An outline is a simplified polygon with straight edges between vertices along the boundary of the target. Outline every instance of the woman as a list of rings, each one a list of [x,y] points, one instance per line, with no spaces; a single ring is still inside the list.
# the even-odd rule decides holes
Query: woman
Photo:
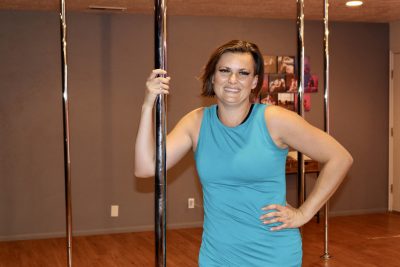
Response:
[[[301,240],[298,228],[310,220],[336,190],[352,163],[352,157],[342,146],[331,137],[308,123],[295,113],[273,105],[251,104],[249,100],[251,94],[257,94],[263,84],[263,58],[257,46],[249,42],[234,40],[219,47],[211,56],[202,75],[203,87],[202,96],[216,96],[217,105],[196,109],[184,116],[167,137],[166,149],[167,157],[167,169],[174,165],[192,148],[195,152],[196,165],[203,188],[204,216],[203,235],[198,264],[202,267],[219,266],[274,266],[278,267],[301,266],[302,255]],[[139,177],[153,176],[155,167],[155,152],[153,136],[152,110],[157,94],[168,94],[170,77],[160,77],[167,73],[162,70],[153,70],[146,84],[147,89],[142,109],[141,119],[135,147],[135,174]],[[322,163],[323,168],[313,190],[305,202],[297,209],[286,204],[285,164],[289,146]]]

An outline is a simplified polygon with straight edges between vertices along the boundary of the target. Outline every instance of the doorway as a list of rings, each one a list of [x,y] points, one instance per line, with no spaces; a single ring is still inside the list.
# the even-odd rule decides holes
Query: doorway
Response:
[[[389,104],[390,108],[389,127],[389,193],[389,210],[400,212],[400,53],[391,52],[390,57],[390,94]]]

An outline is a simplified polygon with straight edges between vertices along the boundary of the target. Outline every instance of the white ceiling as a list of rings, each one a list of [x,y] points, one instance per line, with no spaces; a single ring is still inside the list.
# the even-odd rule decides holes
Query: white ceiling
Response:
[[[247,17],[279,19],[296,19],[296,0],[167,0],[168,11],[168,15],[218,16]],[[346,0],[330,0],[329,19],[335,21],[382,22],[388,22],[400,20],[400,0],[364,0],[364,5],[357,8],[349,8],[345,6]],[[87,8],[92,5],[99,6],[126,7],[125,13],[131,13],[150,14],[153,12],[154,0],[66,0],[67,11],[96,12],[100,11],[91,11]],[[38,1],[30,0],[0,0],[0,10],[30,10],[59,11],[60,0],[42,0]],[[305,18],[314,20],[322,18],[323,12],[323,0],[305,0]]]

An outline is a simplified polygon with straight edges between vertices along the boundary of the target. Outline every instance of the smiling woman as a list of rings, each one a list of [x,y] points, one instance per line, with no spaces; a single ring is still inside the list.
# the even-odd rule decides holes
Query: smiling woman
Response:
[[[216,69],[217,64],[222,55],[226,53],[235,53],[235,55],[239,55],[242,53],[249,53],[243,57],[251,56],[253,61],[246,63],[250,63],[254,66],[247,65],[247,70],[243,69],[241,75],[245,75],[246,72],[253,75],[257,77],[257,88],[261,88],[263,81],[264,68],[263,59],[261,53],[256,45],[238,40],[233,40],[229,42],[215,50],[210,57],[209,61],[204,70],[201,78],[203,82],[202,91],[202,96],[214,96],[215,94],[213,87],[213,80]],[[229,69],[225,70],[221,70],[221,72],[225,72],[230,71]],[[247,60],[251,60],[248,57]]]
[[[345,175],[352,162],[352,158],[348,152],[330,136],[309,124],[296,114],[276,106],[250,103],[250,95],[253,90],[256,94],[262,85],[263,71],[263,57],[257,46],[247,41],[233,40],[217,48],[208,61],[202,76],[203,86],[203,95],[216,97],[216,105],[198,108],[184,116],[167,136],[166,151],[167,160],[166,165],[167,169],[176,164],[190,149],[194,150],[197,169],[203,189],[204,219],[202,243],[199,258],[199,266],[301,266],[302,260],[301,239],[298,228],[310,220],[337,188]],[[135,149],[135,175],[141,177],[153,176],[155,161],[152,122],[153,114],[152,109],[158,94],[169,94],[170,77],[162,77],[167,74],[165,70],[157,69],[152,71],[146,83],[147,88],[143,105]],[[306,201],[298,209],[286,204],[285,164],[289,146],[324,164],[321,174],[316,185]]]
[[[180,162],[169,174],[168,224],[171,228],[196,227],[203,223],[203,201],[191,151],[182,160],[179,154],[194,149],[201,176],[206,204],[205,237],[201,257],[218,262],[231,260],[226,265],[244,262],[246,251],[241,245],[265,251],[264,258],[276,250],[265,248],[267,244],[285,243],[289,237],[252,242],[245,240],[259,230],[262,236],[272,237],[269,231],[260,230],[269,217],[258,219],[270,212],[260,210],[268,204],[277,204],[278,219],[293,215],[283,205],[282,176],[278,175],[272,184],[274,168],[270,158],[276,159],[273,165],[278,166],[290,142],[301,142],[284,134],[298,136],[290,126],[305,127],[296,116],[270,105],[252,105],[246,98],[259,88],[253,84],[262,80],[257,70],[257,60],[251,52],[225,51],[215,62],[215,68],[210,73],[210,89],[217,94],[206,99],[198,96],[202,91],[197,76],[215,47],[235,38],[253,40],[266,54],[285,55],[295,58],[295,24],[293,20],[271,20],[256,18],[232,18],[230,7],[225,17],[171,16],[169,70],[155,70],[155,76],[149,79],[148,86],[161,89],[157,94],[171,94],[168,113],[169,131],[182,118],[168,137],[168,167]],[[147,75],[153,67],[153,17],[150,10],[140,15],[132,14],[132,5],[141,2],[152,5],[151,1],[124,1],[129,4],[126,14],[107,11],[76,12],[75,5],[89,1],[66,0],[70,20],[68,39],[72,49],[69,57],[71,114],[73,180],[72,195],[74,199],[74,233],[85,235],[122,231],[152,230],[154,206],[154,179],[133,179],[133,143],[137,133],[142,103],[144,113],[149,110],[143,100]],[[63,152],[61,94],[59,17],[55,7],[49,12],[1,10],[0,17],[3,40],[0,44],[2,58],[0,112],[0,241],[65,236]],[[341,191],[332,200],[331,212],[335,215],[385,211],[387,194],[387,157],[372,157],[367,155],[387,155],[387,101],[388,43],[392,38],[387,24],[341,22],[332,24],[334,52],[332,56],[332,88],[335,96],[332,101],[333,134],[351,149],[358,161]],[[246,1],[185,1],[169,0],[169,13],[177,14],[176,2],[187,8],[195,3],[211,13],[229,3],[236,8],[246,2],[248,7],[240,11],[247,16],[261,3],[275,13],[286,7],[286,2],[294,6],[296,1],[272,1],[281,4],[278,9],[262,0]],[[319,92],[312,95],[315,108],[306,116],[312,124],[323,127],[322,102],[325,98],[321,86],[326,79],[322,78],[322,45],[310,45],[306,50],[313,62],[320,80]],[[153,232],[142,241],[151,244],[142,262],[123,250],[119,258],[109,254],[101,259],[104,266],[113,261],[115,265],[124,266],[117,260],[126,257],[126,265],[151,266],[154,255]],[[43,257],[42,266],[53,266],[66,262],[64,238],[59,252],[51,260],[40,253],[41,245],[35,245],[39,250],[20,248],[10,250],[10,257],[28,252],[36,258]],[[190,243],[177,243],[168,238],[168,265],[193,266],[180,262],[178,250],[188,254]],[[317,44],[322,40],[321,21],[308,21],[305,38],[312,44]],[[296,205],[297,183],[295,175],[287,175],[287,201]],[[73,253],[77,266],[96,264],[100,260],[95,253],[82,258]],[[302,263],[307,266],[320,259],[322,245],[306,261],[308,245]],[[4,8],[4,3],[42,5],[57,1],[5,1],[0,2],[0,9]],[[94,238],[92,243],[102,250],[115,251],[120,245],[98,244]],[[121,205],[119,218],[110,218],[110,205]],[[332,253],[336,251],[337,225],[332,224]],[[137,166],[136,173],[148,174],[140,168],[150,168],[152,177],[155,169],[152,160],[148,166]],[[295,98],[275,97],[268,102],[288,100],[294,111]],[[220,259],[221,251],[237,255],[241,259]],[[195,209],[187,209],[187,198],[196,198]],[[274,72],[290,72],[280,68],[279,59],[275,57]],[[340,7],[355,15],[363,13],[356,9],[346,8],[343,1]],[[308,176],[308,194],[314,183],[315,175]],[[309,202],[300,209],[305,213],[313,211]],[[337,19],[334,1],[331,6],[333,22]],[[311,12],[316,1],[310,0],[306,10]],[[296,226],[286,221],[295,238]],[[172,76],[173,84],[165,77],[155,77],[159,74]],[[18,264],[22,261],[17,257],[13,266],[36,264]],[[81,246],[75,246],[75,252],[82,255]],[[334,254],[334,261],[343,260],[342,256]],[[289,62],[295,72],[300,65]],[[321,177],[330,177],[327,168]],[[198,246],[189,252],[198,255]],[[391,1],[394,11],[398,1]],[[276,236],[287,230],[275,231]],[[95,264],[85,264],[91,259]]]
[[[213,76],[212,81],[214,88],[214,92],[220,105],[221,109],[228,108],[242,103],[247,106],[250,105],[249,101],[250,93],[257,85],[258,75],[254,75],[254,64],[250,53],[233,53],[229,52],[221,56],[216,67],[216,70]],[[228,116],[228,119],[223,117],[224,112],[219,110],[218,115],[219,119],[225,124],[232,127],[237,126],[239,121],[241,123],[248,113],[249,107],[245,109],[245,113],[235,118],[235,121],[230,121]]]

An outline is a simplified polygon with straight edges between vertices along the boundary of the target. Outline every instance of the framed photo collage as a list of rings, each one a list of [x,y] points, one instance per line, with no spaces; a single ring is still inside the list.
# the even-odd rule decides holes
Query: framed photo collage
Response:
[[[258,95],[254,98],[253,102],[278,105],[293,111],[295,111],[297,106],[297,78],[295,74],[297,68],[295,58],[294,56],[268,56],[264,56],[264,79],[262,87]],[[311,74],[310,61],[308,57],[305,57],[304,66],[304,82],[305,86],[304,105],[305,111],[309,111],[311,108],[311,100],[310,93],[318,92],[318,76]]]

